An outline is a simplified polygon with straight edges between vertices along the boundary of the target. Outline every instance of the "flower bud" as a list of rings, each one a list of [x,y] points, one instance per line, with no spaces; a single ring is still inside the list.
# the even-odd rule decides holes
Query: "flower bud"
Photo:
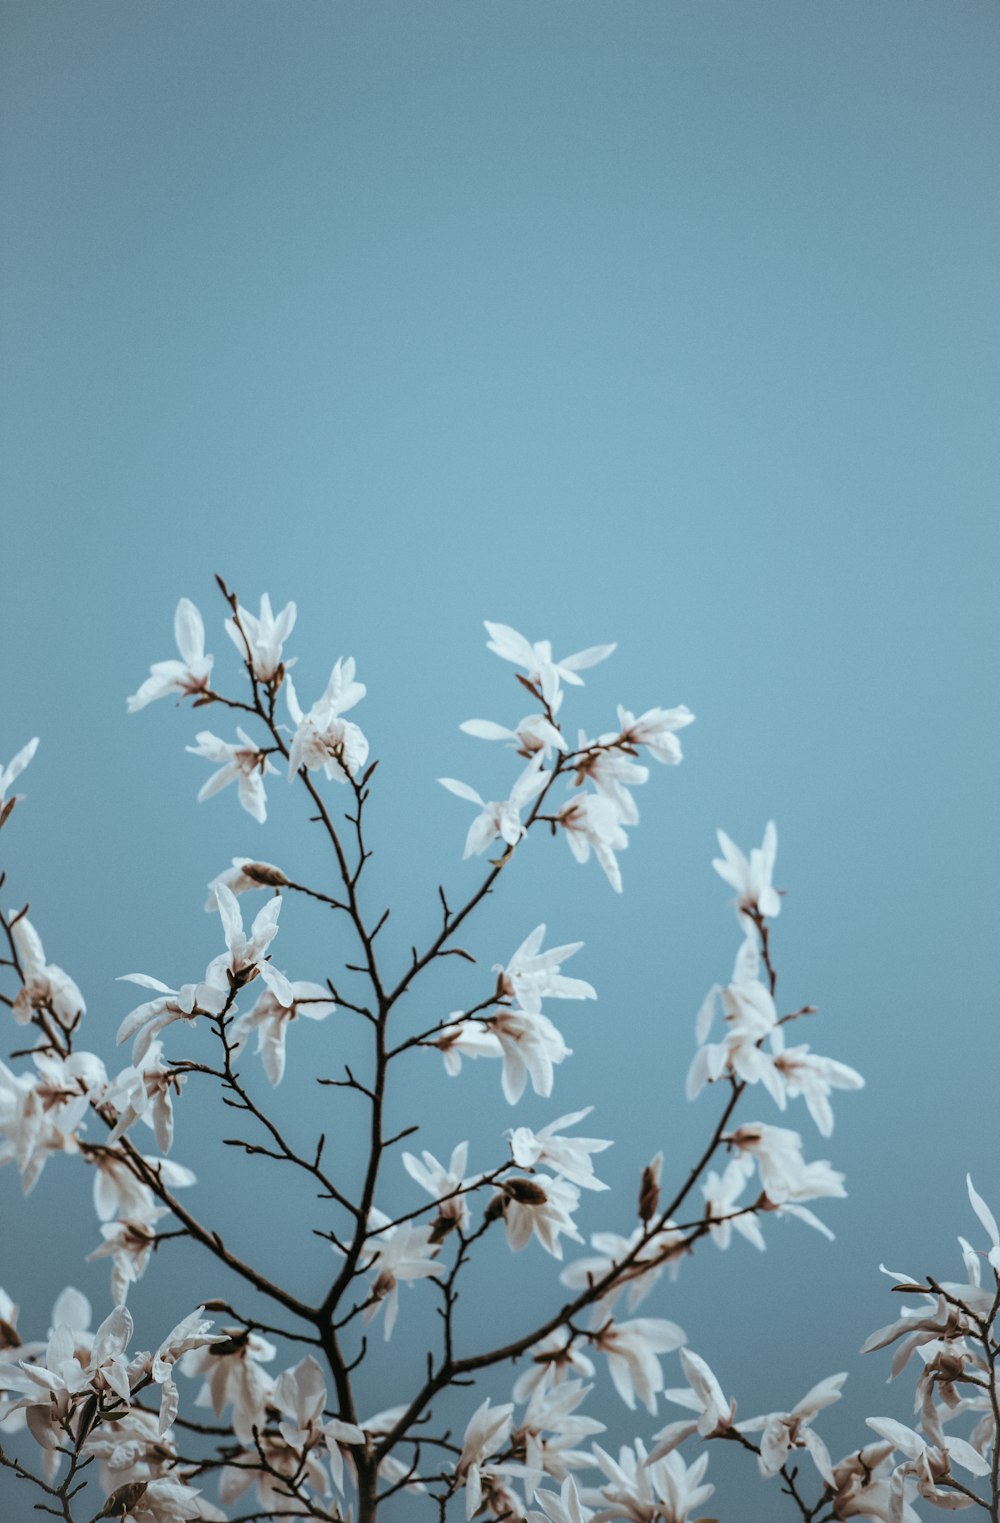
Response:
[[[641,1222],[648,1223],[657,1212],[660,1195],[660,1182],[663,1160],[663,1152],[658,1152],[642,1172],[638,1202],[638,1212]]]
[[[530,1205],[542,1205],[549,1199],[543,1187],[528,1178],[517,1178],[504,1183],[503,1188],[510,1198],[521,1204]]]
[[[250,862],[243,865],[242,870],[246,877],[262,886],[279,887],[287,885],[289,881],[282,871],[273,865],[261,862]]]

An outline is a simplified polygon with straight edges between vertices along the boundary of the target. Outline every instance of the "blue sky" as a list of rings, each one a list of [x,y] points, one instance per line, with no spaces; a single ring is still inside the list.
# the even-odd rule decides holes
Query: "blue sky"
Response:
[[[706,1252],[651,1309],[681,1322],[749,1412],[793,1403],[816,1378],[850,1368],[847,1395],[826,1426],[833,1449],[856,1445],[871,1411],[907,1418],[907,1394],[883,1391],[884,1365],[855,1358],[861,1339],[893,1311],[877,1264],[950,1274],[957,1231],[971,1232],[964,1171],[1000,1209],[995,1087],[998,248],[997,9],[986,2],[695,3],[303,4],[217,0],[210,6],[34,3],[3,11],[3,322],[6,353],[1,614],[7,651],[0,758],[41,735],[15,826],[4,833],[7,905],[29,899],[49,956],[71,970],[89,998],[89,1042],[109,1060],[133,969],[185,980],[218,949],[203,884],[239,852],[327,866],[281,780],[263,830],[226,795],[197,807],[204,766],[182,750],[210,715],[124,709],[151,661],[170,655],[173,606],[183,593],[203,607],[221,669],[226,654],[215,570],[254,607],[261,592],[298,602],[299,691],[316,695],[337,655],[355,655],[369,694],[358,715],[382,761],[373,806],[372,901],[395,906],[385,956],[399,960],[434,917],[435,884],[475,881],[460,857],[468,813],[433,780],[458,775],[491,797],[510,777],[510,759],[457,732],[465,717],[520,718],[510,672],[485,651],[482,619],[503,620],[564,650],[619,641],[568,714],[593,732],[613,723],[613,705],[689,704],[685,765],[650,780],[618,900],[558,842],[524,866],[471,932],[480,959],[500,962],[543,917],[557,939],[586,941],[574,967],[602,996],[561,1023],[574,1050],[550,1102],[526,1101],[528,1125],[592,1102],[616,1194],[587,1224],[627,1227],[636,1168],[660,1145],[681,1171],[713,1105],[682,1100],[695,1011],[710,983],[728,977],[738,932],[710,864],[717,825],[748,847],[775,817],[784,905],[777,938],[782,992],[822,1009],[803,1039],[865,1072],[868,1088],[839,1100],[834,1138],[824,1143],[803,1110],[784,1119],[848,1176],[849,1199],[826,1207],[833,1246],[794,1223],[773,1223],[768,1254]],[[106,1267],[81,1262],[97,1241],[86,1177],[58,1158],[27,1205],[4,1170],[1,1280],[35,1328],[68,1278],[103,1305]],[[435,1110],[423,1144],[438,1151],[481,1127],[492,1149],[513,1121],[485,1064],[457,1085],[422,1070]],[[199,1199],[227,1219],[251,1175],[212,1146],[220,1118],[192,1104],[174,1149],[202,1175]],[[183,1313],[206,1284],[182,1249],[135,1293],[136,1314]],[[295,976],[318,977],[346,951],[288,905],[281,933]],[[552,1296],[552,1264],[533,1251],[517,1264],[525,1296]],[[745,1495],[720,1464],[743,1523],[773,1517],[769,1493]],[[267,1180],[244,1240],[263,1244],[280,1199]],[[280,1093],[307,1114],[317,1095],[305,1068]],[[465,996],[443,981],[427,998],[453,1009]]]

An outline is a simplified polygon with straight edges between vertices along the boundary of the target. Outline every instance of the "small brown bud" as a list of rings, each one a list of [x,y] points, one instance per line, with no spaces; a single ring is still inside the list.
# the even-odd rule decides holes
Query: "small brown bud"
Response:
[[[663,1158],[662,1152],[658,1152],[648,1165],[643,1169],[638,1200],[638,1213],[642,1223],[648,1223],[657,1212],[660,1196],[660,1178],[662,1170]]]
[[[510,1198],[521,1204],[530,1205],[542,1205],[549,1199],[542,1186],[529,1179],[523,1178],[517,1178],[504,1183],[503,1187]]]
[[[20,1346],[21,1341],[14,1327],[4,1319],[0,1318],[0,1348],[6,1349],[13,1348]]]
[[[289,881],[282,871],[273,865],[259,862],[250,862],[243,866],[243,873],[254,882],[263,886],[278,887],[287,885]]]
[[[499,1219],[503,1214],[505,1203],[505,1198],[501,1195],[495,1195],[491,1200],[484,1214],[484,1221],[489,1224]]]
[[[453,1216],[449,1216],[442,1213],[437,1218],[431,1230],[428,1241],[432,1244],[440,1244],[458,1224],[458,1219]]]

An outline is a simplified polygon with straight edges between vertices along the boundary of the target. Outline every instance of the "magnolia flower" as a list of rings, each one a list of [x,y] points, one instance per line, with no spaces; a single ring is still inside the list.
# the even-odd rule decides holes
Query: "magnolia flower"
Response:
[[[499,835],[508,847],[514,847],[526,832],[521,820],[521,811],[537,797],[548,784],[551,774],[541,768],[541,756],[530,762],[517,779],[508,799],[497,802],[486,802],[474,789],[459,781],[449,778],[438,778],[439,783],[455,795],[477,805],[482,811],[473,821],[468,831],[462,860],[474,854],[482,854]]]
[[[359,727],[341,717],[366,695],[366,686],[355,680],[355,663],[353,658],[337,660],[323,694],[306,714],[301,708],[291,678],[284,683],[289,712],[296,729],[289,751],[289,781],[293,780],[301,769],[314,770],[322,768],[328,779],[344,782],[358,773],[367,760],[369,750],[368,741]]]
[[[219,1330],[223,1339],[183,1353],[180,1359],[180,1369],[188,1377],[205,1377],[195,1400],[197,1407],[210,1407],[217,1418],[232,1404],[232,1427],[240,1441],[251,1444],[254,1426],[263,1426],[265,1408],[274,1393],[275,1380],[262,1366],[276,1357],[276,1347],[262,1336],[243,1327],[226,1327]]]
[[[512,1393],[516,1402],[525,1402],[539,1385],[557,1386],[565,1380],[570,1370],[587,1378],[594,1376],[595,1366],[583,1351],[576,1336],[566,1328],[558,1328],[530,1348],[531,1365],[517,1378]]]
[[[404,1167],[417,1184],[439,1203],[438,1236],[442,1236],[446,1228],[456,1224],[464,1228],[469,1220],[468,1189],[476,1181],[464,1178],[468,1153],[468,1142],[461,1142],[453,1151],[447,1168],[439,1162],[435,1156],[426,1150],[422,1152],[422,1161],[406,1150],[401,1155]]]
[[[96,1154],[88,1154],[87,1161],[95,1167],[94,1204],[99,1221],[106,1222],[119,1215],[132,1220],[148,1221],[155,1215],[156,1202],[149,1186],[134,1173],[128,1159],[103,1150]],[[172,1160],[142,1155],[143,1160],[164,1186],[171,1190],[188,1187],[196,1184],[196,1177],[192,1171]]]
[[[837,1519],[876,1519],[883,1523],[920,1523],[919,1515],[906,1503],[893,1514],[890,1478],[893,1447],[890,1443],[884,1441],[868,1445],[852,1453],[833,1466],[833,1495],[829,1504]]]
[[[285,1068],[285,1039],[290,1025],[298,1016],[314,1021],[324,1019],[337,1008],[325,986],[306,981],[294,981],[289,986],[292,999],[286,1003],[268,988],[251,1011],[238,1017],[231,1028],[234,1053],[241,1051],[252,1030],[257,1032],[257,1053],[261,1055],[265,1073],[273,1086],[280,1084]]]
[[[629,1408],[634,1409],[637,1396],[650,1413],[656,1413],[656,1394],[663,1389],[663,1376],[657,1354],[671,1352],[687,1342],[686,1336],[678,1325],[665,1319],[640,1318],[624,1322],[611,1322],[589,1337],[592,1345],[607,1356],[609,1373],[618,1393]]]
[[[189,599],[183,597],[177,605],[174,622],[175,639],[182,661],[170,660],[153,664],[150,670],[150,675],[127,701],[128,713],[134,713],[156,700],[174,691],[183,695],[203,693],[207,690],[214,658],[204,654],[205,633],[203,621],[199,611]]]
[[[500,1465],[498,1469],[523,1479],[529,1492],[536,1489],[545,1475],[560,1481],[566,1479],[573,1469],[588,1468],[593,1463],[589,1454],[575,1447],[580,1441],[604,1431],[605,1424],[576,1411],[594,1388],[576,1379],[553,1383],[543,1378],[531,1391],[527,1407],[512,1435],[511,1446],[515,1452],[523,1451],[524,1460]]]
[[[211,880],[208,886],[209,894],[205,904],[206,911],[215,912],[218,907],[216,891],[220,884],[224,885],[236,896],[255,889],[266,888],[279,888],[287,885],[288,879],[281,870],[272,864],[252,858],[234,857],[230,868],[226,869]]]
[[[545,715],[530,715],[521,720],[513,730],[488,720],[470,720],[462,723],[459,727],[461,731],[477,738],[508,743],[521,755],[529,759],[540,753],[545,760],[553,749],[564,752],[568,749],[567,742],[560,731]]]
[[[448,1076],[455,1076],[461,1071],[462,1057],[466,1056],[473,1060],[480,1057],[499,1058],[504,1057],[504,1050],[498,1037],[481,1022],[462,1018],[441,1028],[431,1044],[441,1051]],[[453,1012],[457,1016],[462,1016],[463,1012]]]
[[[770,820],[765,830],[762,847],[751,849],[749,860],[722,830],[716,833],[724,857],[714,859],[712,865],[721,878],[737,891],[737,912],[752,911],[763,917],[775,917],[780,913],[781,903],[779,894],[771,885],[777,846],[776,825]]]
[[[327,1399],[327,1390],[322,1368],[310,1354],[293,1368],[285,1371],[278,1377],[273,1394],[273,1401],[286,1420],[278,1424],[281,1436],[292,1450],[304,1455],[317,1444],[322,1444],[327,1453],[335,1486],[342,1492],[344,1465],[341,1444],[354,1445],[365,1443],[365,1434],[358,1425],[334,1419],[323,1421]]]
[[[788,1129],[757,1123],[746,1123],[731,1134],[728,1140],[739,1149],[750,1154],[756,1159],[763,1188],[772,1204],[777,1205],[830,1196],[841,1197],[846,1195],[843,1185],[844,1175],[834,1170],[826,1160],[806,1163],[802,1156],[802,1140],[798,1133]]]
[[[513,1405],[508,1403],[491,1409],[488,1397],[469,1420],[465,1432],[462,1451],[455,1469],[455,1486],[466,1488],[466,1518],[470,1520],[478,1510],[482,1501],[482,1462],[503,1447],[510,1433]]]
[[[87,1256],[88,1261],[109,1256],[112,1260],[112,1296],[116,1305],[122,1305],[126,1302],[129,1286],[141,1278],[147,1267],[157,1240],[155,1222],[169,1213],[166,1207],[151,1206],[145,1218],[123,1218],[101,1224],[102,1245]]]
[[[28,1024],[34,1011],[50,1011],[64,1027],[72,1028],[87,1009],[82,994],[73,979],[59,966],[47,963],[41,939],[25,914],[21,914],[12,923],[12,934],[20,963],[24,982],[14,1001],[11,1013],[20,1024]]]
[[[642,1443],[637,1440],[634,1449],[622,1446],[617,1464],[599,1445],[594,1445],[594,1458],[606,1477],[606,1482],[594,1496],[595,1501],[603,1501],[610,1505],[594,1514],[594,1523],[609,1523],[613,1520],[627,1520],[631,1523],[686,1523],[691,1512],[714,1493],[714,1486],[701,1483],[709,1460],[707,1450],[689,1468],[677,1452],[667,1454],[664,1458],[651,1463]]]
[[[666,1389],[663,1393],[667,1399],[698,1413],[697,1422],[672,1423],[656,1435],[656,1447],[650,1452],[650,1460],[655,1461],[671,1451],[696,1431],[704,1438],[723,1435],[732,1427],[736,1409],[735,1399],[727,1402],[717,1379],[706,1361],[689,1349],[681,1348],[680,1361],[689,1382],[689,1388]]]
[[[651,708],[637,718],[621,706],[618,707],[621,741],[631,746],[645,746],[654,760],[662,764],[678,764],[682,759],[682,751],[675,732],[693,722],[695,717],[686,706],[681,705],[671,709]]]
[[[193,1026],[197,1008],[208,1008],[212,1013],[219,1013],[225,1005],[226,992],[220,988],[208,990],[203,986],[188,984],[177,990],[148,975],[136,974],[121,975],[119,981],[128,981],[157,992],[158,997],[135,1008],[121,1022],[117,1035],[118,1046],[134,1035],[133,1065],[139,1069],[152,1048],[159,1032],[174,1021],[183,1020]],[[207,1007],[201,1005],[202,996],[209,1000]]]
[[[39,740],[36,736],[30,741],[17,753],[6,767],[0,767],[0,811],[6,803],[7,790],[18,776],[23,772],[32,759],[38,747]],[[12,802],[22,796],[15,795]]]
[[[583,947],[582,941],[540,951],[546,928],[544,923],[537,926],[517,949],[506,966],[495,965],[493,970],[499,974],[498,993],[514,1000],[529,1014],[539,1014],[543,998],[554,998],[579,1000],[596,998],[596,991],[589,983],[562,975],[561,965]]]
[[[842,1386],[847,1377],[845,1372],[828,1378],[814,1385],[804,1398],[788,1413],[774,1413],[748,1420],[737,1425],[739,1431],[745,1433],[762,1432],[758,1463],[761,1475],[767,1479],[781,1470],[791,1449],[807,1449],[822,1477],[828,1484],[834,1484],[830,1456],[825,1444],[808,1424],[820,1411],[840,1399]]]
[[[158,1145],[163,1153],[170,1152],[173,1136],[172,1093],[179,1094],[187,1076],[162,1062],[162,1043],[152,1040],[139,1065],[133,1065],[123,1069],[104,1096],[105,1101],[119,1112],[118,1120],[108,1140],[115,1144],[140,1118],[154,1130]]]
[[[577,1242],[584,1242],[572,1220],[572,1213],[579,1205],[579,1190],[566,1180],[536,1175],[530,1178],[514,1178],[505,1180],[496,1197],[502,1204],[508,1246],[514,1251],[523,1250],[534,1233],[547,1252],[557,1259],[562,1259],[561,1234]]]
[[[489,1019],[490,1029],[500,1043],[503,1055],[502,1089],[507,1101],[514,1105],[520,1098],[530,1075],[534,1092],[544,1097],[551,1094],[554,1078],[554,1066],[572,1054],[559,1031],[549,1019],[541,1014],[533,1015],[517,1009],[498,1009]]]
[[[240,605],[237,612],[237,620],[229,619],[225,625],[226,630],[243,659],[249,661],[253,674],[258,681],[268,683],[294,662],[282,663],[282,646],[294,627],[297,612],[295,603],[290,601],[276,617],[272,611],[269,595],[264,593],[260,601],[260,614],[256,617]]]
[[[560,1117],[537,1133],[524,1126],[505,1133],[509,1140],[513,1159],[520,1168],[529,1169],[539,1166],[547,1166],[575,1184],[584,1188],[603,1190],[609,1187],[594,1176],[591,1154],[602,1151],[613,1144],[608,1140],[563,1137],[559,1134],[562,1129],[576,1124],[590,1114],[593,1106],[583,1110]]]
[[[385,1301],[384,1338],[389,1340],[398,1314],[398,1283],[426,1277],[441,1277],[445,1272],[444,1266],[435,1260],[439,1246],[433,1237],[433,1228],[408,1222],[395,1225],[379,1211],[373,1209],[369,1215],[369,1231],[363,1268],[376,1272],[371,1289],[371,1301],[364,1312],[365,1320],[370,1321],[376,1314],[381,1304]]]
[[[590,781],[599,795],[606,797],[616,808],[621,825],[634,826],[639,822],[639,811],[630,789],[648,782],[649,769],[635,761],[620,748],[620,737],[614,733],[603,734],[592,742],[581,729],[573,764],[576,786],[581,785],[586,779]]]
[[[845,1064],[810,1052],[808,1043],[790,1049],[784,1047],[783,1027],[777,1026],[771,1034],[771,1043],[774,1053],[773,1066],[781,1077],[788,1097],[793,1098],[801,1095],[805,1098],[808,1109],[822,1136],[828,1137],[832,1134],[834,1122],[829,1096],[832,1089],[854,1090],[864,1086],[865,1081],[859,1073]]]
[[[694,1099],[705,1084],[715,1082],[723,1076],[734,1076],[749,1084],[762,1082],[779,1108],[784,1109],[786,1103],[783,1077],[772,1052],[765,1050],[762,1044],[768,1038],[780,1042],[780,1030],[773,997],[761,982],[754,980],[718,990],[718,985],[711,991],[699,1011],[697,1029],[699,1040],[704,1041],[710,1027],[717,1000],[721,1000],[727,1031],[724,1042],[700,1047],[696,1053],[687,1076],[685,1092],[688,1099]]]
[[[528,1523],[545,1523],[546,1519],[553,1523],[588,1523],[595,1515],[582,1505],[573,1477],[568,1477],[564,1480],[559,1495],[546,1490],[536,1490],[535,1497],[544,1510],[544,1515],[534,1512],[528,1513]]]
[[[278,972],[264,956],[277,933],[277,924],[282,902],[280,895],[273,896],[257,914],[253,922],[250,937],[245,934],[241,913],[236,898],[223,883],[216,887],[216,897],[229,955],[221,954],[209,964],[204,984],[198,988],[199,1003],[204,1003],[203,989],[220,990],[243,986],[259,974],[263,982],[280,1003],[289,1007],[294,1001],[292,987],[284,974]]]
[[[557,661],[553,661],[550,641],[531,642],[509,626],[485,621],[485,627],[490,637],[486,647],[502,658],[522,668],[526,673],[529,681],[538,688],[545,701],[552,709],[559,694],[560,681],[579,686],[583,684],[578,672],[593,666],[609,657],[616,648],[615,644],[591,647]]]
[[[202,757],[220,765],[198,792],[198,802],[202,802],[215,794],[232,782],[237,782],[239,800],[243,808],[261,824],[266,821],[266,797],[263,780],[264,773],[276,773],[277,769],[271,763],[266,753],[258,748],[252,739],[241,727],[236,727],[240,744],[226,742],[208,731],[199,732],[196,737],[197,745],[185,747],[188,752]]]
[[[198,1489],[172,1476],[131,1482],[127,1483],[109,1497],[100,1518],[125,1519],[129,1523],[226,1523],[226,1514],[203,1497]]]
[[[662,1229],[645,1242],[646,1228],[639,1224],[628,1237],[608,1232],[593,1234],[589,1241],[596,1254],[568,1265],[560,1275],[561,1282],[572,1289],[584,1289],[614,1274],[614,1283],[599,1304],[611,1309],[628,1285],[627,1306],[631,1312],[643,1301],[669,1263],[672,1275],[678,1271],[680,1256],[689,1251],[684,1236],[668,1221]],[[631,1260],[627,1269],[619,1269],[626,1259]]]
[[[714,1170],[709,1170],[701,1187],[706,1203],[706,1217],[710,1223],[709,1232],[720,1249],[728,1249],[733,1229],[762,1252],[766,1246],[760,1226],[755,1216],[747,1209],[738,1205],[739,1198],[754,1169],[752,1158],[745,1154],[738,1154],[728,1162],[721,1175]]]
[[[592,849],[615,892],[621,892],[622,880],[615,854],[628,846],[628,838],[623,828],[619,811],[614,801],[605,795],[583,792],[574,794],[558,811],[557,819],[560,826],[564,829],[569,846],[577,861],[586,863]]]
[[[953,1461],[974,1476],[990,1475],[991,1465],[965,1440],[955,1435],[944,1435],[936,1421],[932,1423],[934,1430],[930,1443],[912,1429],[891,1418],[866,1418],[866,1424],[905,1456],[905,1462],[892,1473],[890,1515],[894,1523],[901,1516],[909,1483],[920,1496],[941,1507],[952,1509],[959,1505],[968,1505],[958,1497],[954,1489],[941,1484],[951,1478]]]

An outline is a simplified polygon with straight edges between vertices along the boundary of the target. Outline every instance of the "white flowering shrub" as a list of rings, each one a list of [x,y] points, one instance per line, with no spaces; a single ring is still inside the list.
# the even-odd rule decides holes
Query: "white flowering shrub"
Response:
[[[264,823],[271,778],[288,777],[327,837],[330,869],[321,883],[304,883],[292,862],[237,858],[210,883],[207,909],[218,918],[218,955],[177,988],[143,972],[122,975],[149,995],[121,1022],[119,1066],[85,1047],[85,1000],[23,911],[2,910],[6,1017],[19,1049],[0,1065],[0,1162],[15,1167],[28,1194],[56,1153],[92,1170],[95,1233],[82,1249],[109,1266],[108,1300],[95,1330],[89,1301],[70,1286],[56,1300],[49,1328],[19,1328],[9,1238],[0,1301],[0,1459],[31,1503],[67,1523],[297,1518],[368,1523],[398,1496],[408,1517],[508,1520],[512,1523],[690,1523],[707,1517],[709,1442],[738,1444],[780,1508],[811,1523],[852,1518],[914,1523],[921,1505],[999,1513],[996,1313],[1000,1302],[1000,1232],[987,1204],[967,1186],[988,1249],[961,1240],[963,1275],[955,1282],[894,1275],[897,1290],[919,1298],[865,1347],[894,1347],[892,1375],[919,1363],[914,1424],[872,1417],[856,1448],[835,1463],[818,1429],[847,1375],[823,1378],[788,1410],[746,1418],[668,1310],[668,1283],[692,1253],[727,1247],[735,1234],[763,1248],[769,1216],[787,1216],[830,1237],[813,1203],[844,1195],[843,1176],[783,1123],[801,1099],[820,1138],[831,1137],[831,1091],[861,1086],[856,1070],[790,1040],[789,1028],[811,1008],[780,1012],[771,933],[782,903],[774,884],[776,827],[747,856],[721,832],[716,871],[734,893],[739,939],[730,982],[712,987],[697,1015],[686,1095],[716,1100],[698,1155],[667,1179],[661,1155],[636,1164],[637,1199],[607,1203],[607,1227],[585,1242],[575,1220],[583,1193],[606,1189],[595,1169],[610,1140],[581,1134],[589,1109],[454,1144],[447,1160],[398,1148],[419,1126],[389,1136],[387,1110],[407,1062],[440,1063],[461,1084],[495,1063],[505,1101],[515,1107],[528,1087],[547,1100],[570,1050],[550,1012],[559,1002],[595,999],[591,984],[565,971],[581,944],[548,947],[542,924],[484,978],[475,1001],[423,1024],[402,998],[450,956],[470,960],[456,936],[532,838],[562,837],[579,864],[593,856],[614,892],[622,892],[620,857],[639,818],[634,796],[654,768],[681,762],[680,732],[694,717],[684,706],[619,712],[614,727],[595,736],[567,731],[563,701],[615,647],[602,644],[556,661],[549,644],[488,623],[489,650],[514,667],[522,719],[467,721],[466,733],[511,748],[518,766],[506,799],[486,800],[465,781],[439,780],[466,805],[464,854],[485,859],[475,891],[457,907],[441,889],[438,931],[400,967],[387,967],[367,905],[365,821],[377,767],[355,715],[366,691],[351,659],[338,659],[323,694],[305,708],[290,677],[294,603],[275,615],[265,595],[255,616],[220,582],[245,683],[236,697],[217,689],[200,612],[184,598],[174,621],[179,658],[158,662],[128,702],[131,712],[170,694],[235,723],[234,740],[202,729],[189,749],[212,766],[199,798],[235,784],[240,805]],[[202,1086],[214,1086],[251,1133],[234,1145],[307,1181],[324,1203],[329,1269],[322,1296],[272,1278],[255,1263],[253,1238],[234,1246],[199,1212],[195,1173],[174,1157],[175,1107]],[[332,1064],[345,1016],[365,1031],[369,1060],[323,1082],[354,1092],[365,1113],[350,1171],[328,1163],[320,1128],[306,1150],[292,1140],[277,1094],[288,1063]],[[488,1326],[459,1323],[456,1302],[485,1239],[553,1258],[560,1286],[545,1303],[520,1305],[517,1335],[491,1344]],[[162,1267],[161,1243],[184,1238],[233,1284],[232,1302],[209,1297],[175,1327],[134,1327],[127,1300],[134,1283]],[[350,927],[354,957],[323,983],[281,968],[279,929],[303,898],[319,902]],[[427,1351],[420,1376],[389,1411],[369,1412],[366,1392],[381,1383],[398,1318],[418,1326]],[[605,1399],[643,1410],[642,1431],[614,1456],[601,1443]],[[0,774],[0,829],[9,827],[19,796],[10,793],[38,745],[32,740]],[[411,1189],[405,1211],[386,1210],[388,1175]],[[465,1411],[458,1430],[439,1419],[444,1399]],[[662,1425],[661,1400],[683,1415]]]

